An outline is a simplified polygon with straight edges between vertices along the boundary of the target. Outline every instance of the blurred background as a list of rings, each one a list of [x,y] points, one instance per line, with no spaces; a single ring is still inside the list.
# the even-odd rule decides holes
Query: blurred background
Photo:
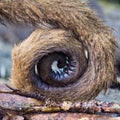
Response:
[[[0,24],[0,83],[8,83],[11,73],[12,60],[11,57],[11,52],[14,45],[19,43],[30,35],[30,34],[34,29],[31,25],[25,24],[19,24],[15,25],[5,22],[4,24]],[[95,10],[100,18],[104,20],[107,25],[113,28],[114,32],[114,34],[118,42],[119,46],[120,46],[120,11],[120,0],[89,0],[89,4],[91,8]],[[114,92],[114,94],[116,94],[114,98],[119,100],[120,98],[120,92]],[[118,54],[118,58],[120,58],[120,51],[118,48],[116,52]],[[102,95],[98,98],[103,100],[104,99]],[[113,98],[113,96],[109,97],[108,101]],[[119,98],[118,96],[119,94]]]
[[[113,0],[115,1],[111,0],[100,0],[102,1],[115,3],[120,4],[120,0]]]

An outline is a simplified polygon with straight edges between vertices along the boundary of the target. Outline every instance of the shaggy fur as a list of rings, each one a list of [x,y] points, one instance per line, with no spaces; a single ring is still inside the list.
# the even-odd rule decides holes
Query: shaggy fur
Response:
[[[104,25],[104,24],[87,5],[79,0],[18,0],[0,0],[0,20],[1,22],[5,21],[12,22],[15,24],[19,22],[24,23],[29,23],[35,26],[37,30],[32,33],[27,39],[20,44],[14,47],[12,54],[13,64],[11,80],[12,84],[18,89],[22,91],[30,91],[41,94],[45,96],[54,100],[60,101],[65,100],[75,101],[80,100],[78,101],[89,100],[95,98],[102,89],[106,90],[111,84],[115,79],[115,65],[114,56],[116,44],[115,40],[110,29]],[[86,70],[82,76],[76,79],[74,83],[67,85],[63,87],[54,87],[42,82],[35,74],[33,69],[35,65],[45,54],[55,51],[70,51],[70,54],[74,55],[76,59],[83,57],[82,54],[86,48],[89,54],[88,64]]]

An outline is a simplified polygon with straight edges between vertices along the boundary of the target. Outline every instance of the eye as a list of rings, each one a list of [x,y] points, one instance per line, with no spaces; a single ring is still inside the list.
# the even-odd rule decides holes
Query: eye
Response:
[[[76,78],[78,75],[75,73],[78,72],[79,67],[76,60],[73,59],[71,55],[68,54],[70,53],[55,52],[53,53],[51,53],[45,56],[38,62],[37,66],[37,70],[36,75],[37,73],[39,77],[40,77],[42,81],[52,86],[64,86],[76,81],[72,78]],[[83,75],[82,74],[85,69],[84,67],[83,69],[81,64],[81,73],[79,73],[79,75]]]
[[[16,86],[17,84],[17,88],[29,91],[35,91],[38,95],[38,93],[55,100],[61,101],[62,100],[70,100],[73,95],[75,100],[81,97],[82,92],[84,87],[84,84],[88,84],[86,79],[85,78],[89,65],[89,53],[86,47],[80,42],[75,39],[71,34],[66,32],[62,30],[47,30],[43,31],[39,30],[36,30],[27,40],[23,42],[18,46],[15,47],[13,51],[13,63],[12,82],[13,80]],[[81,91],[80,93],[79,91],[79,87]],[[44,40],[42,39],[46,39],[46,41]],[[33,45],[33,41],[34,39],[34,43]]]

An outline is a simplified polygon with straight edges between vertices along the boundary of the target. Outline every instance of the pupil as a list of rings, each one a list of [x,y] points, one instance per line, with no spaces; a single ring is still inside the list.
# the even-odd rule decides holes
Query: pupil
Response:
[[[65,64],[66,66],[65,60],[59,60],[57,66],[58,64],[58,68],[64,68]]]

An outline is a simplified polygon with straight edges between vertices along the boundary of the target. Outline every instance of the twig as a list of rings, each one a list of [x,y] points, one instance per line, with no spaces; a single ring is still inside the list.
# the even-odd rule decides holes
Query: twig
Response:
[[[46,97],[40,94],[32,93],[34,92],[21,91],[13,88],[6,84],[6,87],[10,89],[12,91],[0,91],[0,93],[5,94],[10,94],[17,95],[29,98],[34,98],[41,101],[45,101],[46,99]]]

